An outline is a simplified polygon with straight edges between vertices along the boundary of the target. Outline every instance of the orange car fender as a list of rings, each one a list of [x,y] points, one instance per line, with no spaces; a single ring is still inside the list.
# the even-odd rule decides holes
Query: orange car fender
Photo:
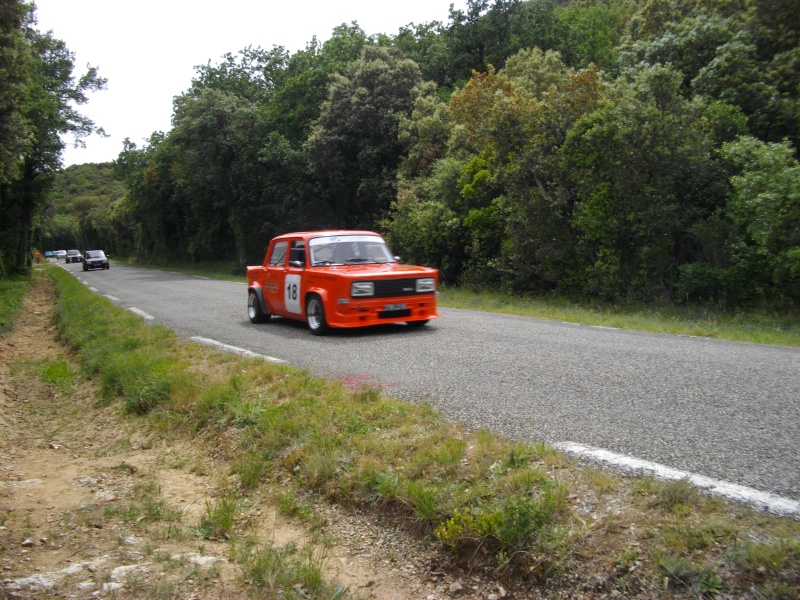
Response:
[[[317,286],[313,286],[304,290],[303,301],[303,313],[305,316],[305,309],[310,295],[314,294],[320,297],[327,313],[331,311],[329,308],[331,300],[331,294],[329,290]]]
[[[263,289],[259,281],[255,281],[249,285],[248,289],[248,293],[253,292],[257,297],[261,310],[266,314],[271,313],[266,305]]]

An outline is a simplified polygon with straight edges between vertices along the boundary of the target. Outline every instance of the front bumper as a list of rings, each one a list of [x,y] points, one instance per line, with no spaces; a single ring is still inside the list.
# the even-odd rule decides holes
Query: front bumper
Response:
[[[95,269],[104,269],[108,268],[108,262],[88,262],[84,261],[84,267],[86,270]]]
[[[402,322],[425,321],[438,318],[435,294],[422,294],[421,295],[397,297],[393,298],[362,298],[334,299],[334,309],[326,311],[327,323],[332,327],[348,328]]]

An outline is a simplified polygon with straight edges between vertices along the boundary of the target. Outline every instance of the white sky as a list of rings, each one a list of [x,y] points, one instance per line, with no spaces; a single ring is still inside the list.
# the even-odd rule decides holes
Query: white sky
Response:
[[[284,47],[291,53],[302,50],[315,34],[319,41],[328,40],[335,26],[354,21],[369,35],[383,33],[394,35],[404,25],[448,20],[450,4],[464,10],[466,0],[214,0],[34,0],[39,31],[51,30],[75,55],[75,76],[83,75],[87,64],[98,67],[100,75],[108,79],[107,89],[90,95],[88,102],[77,109],[107,131],[109,138],[88,137],[85,149],[74,149],[70,138],[63,156],[64,165],[112,161],[117,158],[126,137],[141,147],[152,132],[171,130],[172,98],[188,89],[197,65],[218,64],[222,55],[229,52],[233,54],[248,46],[270,49],[275,45]]]

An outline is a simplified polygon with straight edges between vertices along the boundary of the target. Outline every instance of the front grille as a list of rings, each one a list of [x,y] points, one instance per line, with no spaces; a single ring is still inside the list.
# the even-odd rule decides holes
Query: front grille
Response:
[[[375,290],[374,297],[384,297],[407,296],[416,294],[416,278],[406,278],[402,279],[374,280]]]

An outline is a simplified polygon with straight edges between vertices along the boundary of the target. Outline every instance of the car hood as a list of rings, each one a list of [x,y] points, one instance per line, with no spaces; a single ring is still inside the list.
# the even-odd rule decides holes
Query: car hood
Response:
[[[334,273],[345,276],[351,276],[360,278],[365,276],[384,277],[390,278],[400,276],[435,276],[437,272],[436,269],[421,266],[397,264],[398,263],[380,264],[373,263],[369,264],[340,265],[321,267],[312,267],[311,269],[318,272],[330,273]]]

